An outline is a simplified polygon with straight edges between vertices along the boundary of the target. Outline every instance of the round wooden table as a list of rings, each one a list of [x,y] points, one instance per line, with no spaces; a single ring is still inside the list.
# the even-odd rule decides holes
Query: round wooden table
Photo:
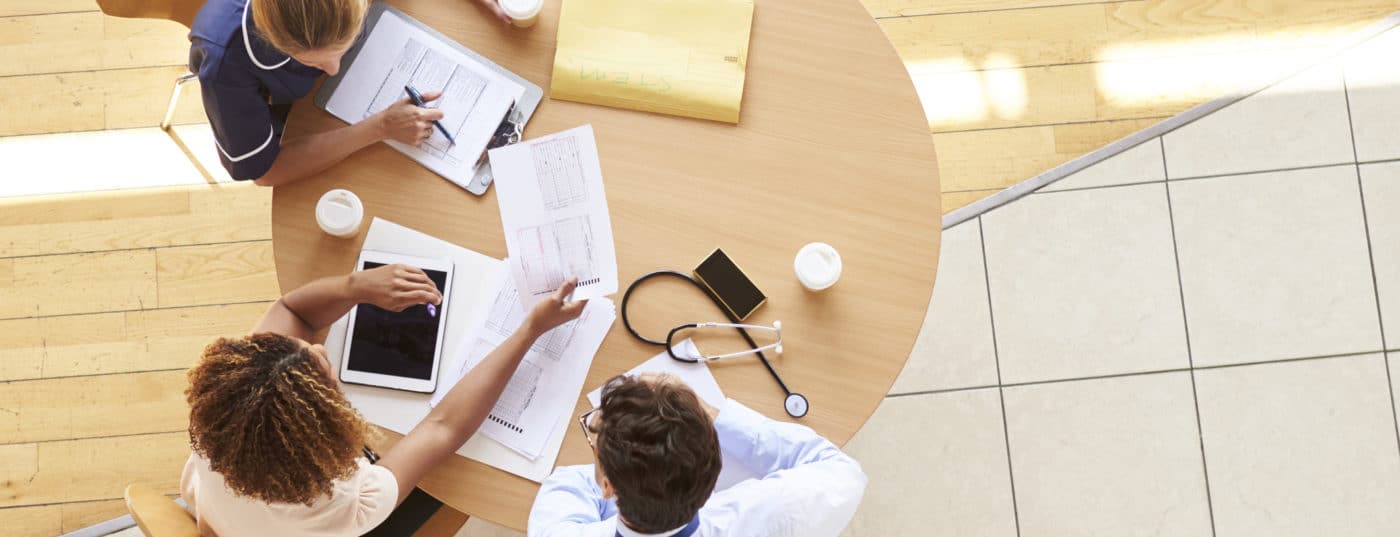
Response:
[[[661,268],[688,272],[716,247],[723,247],[771,298],[749,321],[762,324],[783,320],[786,354],[771,359],[789,386],[810,399],[811,413],[799,421],[843,445],[872,414],[905,362],[923,320],[935,276],[940,232],[940,189],[932,141],[911,80],[889,41],[857,0],[757,0],[741,119],[734,125],[545,99],[525,132],[527,139],[590,123],[595,129],[615,237],[622,288],[644,273]],[[352,190],[364,200],[367,218],[379,216],[497,258],[507,256],[494,188],[477,198],[379,143],[311,179],[275,189],[272,219],[276,267],[283,292],[314,279],[351,270],[364,237],[335,239],[320,232],[312,208],[321,194],[335,186]],[[537,26],[523,31],[494,22],[466,0],[395,0],[393,5],[549,91],[560,1],[548,0]],[[461,457],[453,457],[422,483],[423,488],[455,509],[522,530],[538,484]],[[632,305],[634,322],[644,334],[663,339],[668,328],[686,321],[723,320],[722,314],[705,296],[686,284],[661,280],[638,291]],[[725,394],[773,418],[786,419],[781,389],[756,359],[737,359],[711,367]],[[793,275],[793,257],[801,246],[817,240],[837,247],[845,265],[840,282],[823,293],[806,292]],[[660,352],[631,338],[618,321],[596,355],[584,389],[588,390]],[[304,99],[294,107],[287,138],[344,125]],[[571,426],[556,464],[591,463],[591,455],[578,428]],[[588,405],[580,393],[577,413]]]

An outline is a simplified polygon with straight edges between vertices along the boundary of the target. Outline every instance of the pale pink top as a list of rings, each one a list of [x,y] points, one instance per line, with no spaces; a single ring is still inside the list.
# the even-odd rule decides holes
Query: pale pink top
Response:
[[[398,485],[392,473],[387,468],[370,464],[365,458],[357,459],[358,469],[350,478],[333,483],[332,493],[315,501],[311,506],[300,504],[273,504],[237,495],[226,487],[223,477],[211,469],[207,460],[193,452],[185,465],[181,481],[181,494],[192,513],[220,537],[260,536],[303,537],[341,537],[362,535],[383,522],[394,509],[398,495]]]

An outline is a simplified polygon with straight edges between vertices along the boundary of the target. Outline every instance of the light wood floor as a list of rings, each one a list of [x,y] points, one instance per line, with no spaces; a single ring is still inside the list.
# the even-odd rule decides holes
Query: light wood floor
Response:
[[[0,527],[5,535],[50,536],[122,514],[121,490],[136,481],[173,494],[187,448],[184,371],[215,336],[242,333],[276,294],[269,229],[270,191],[236,184],[0,200]],[[940,156],[945,211],[964,205],[1223,93],[1237,72],[1327,46],[1346,34],[1400,9],[1400,2],[1371,0],[865,0],[908,65],[930,113],[930,131]],[[0,136],[153,126],[160,120],[172,80],[182,72],[187,49],[184,29],[175,23],[113,19],[100,15],[93,0],[4,0],[0,13]],[[196,88],[189,88],[176,122],[202,120]],[[43,181],[36,177],[4,177],[1,181]]]

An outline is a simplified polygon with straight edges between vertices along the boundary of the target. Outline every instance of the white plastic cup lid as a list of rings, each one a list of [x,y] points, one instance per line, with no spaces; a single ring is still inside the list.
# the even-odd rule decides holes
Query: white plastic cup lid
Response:
[[[358,196],[348,190],[340,189],[334,189],[325,193],[317,203],[316,212],[316,217],[318,224],[326,233],[341,237],[352,235],[358,231],[363,217],[363,206]]]
[[[798,253],[794,261],[794,269],[799,280],[803,285],[813,290],[820,290],[830,287],[839,279],[842,269],[842,263],[839,253],[830,245],[823,243],[811,243],[804,246]]]
[[[543,0],[499,0],[500,5],[507,15],[514,19],[527,19],[533,17],[539,13],[542,8]]]

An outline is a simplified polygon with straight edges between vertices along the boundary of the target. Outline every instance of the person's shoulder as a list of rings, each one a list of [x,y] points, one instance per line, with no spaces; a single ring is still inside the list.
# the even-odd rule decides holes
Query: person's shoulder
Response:
[[[226,46],[231,38],[239,32],[242,26],[243,9],[246,4],[246,0],[207,0],[196,15],[190,34],[192,40],[196,39],[221,46]]]
[[[243,0],[208,0],[196,17],[190,33],[191,47],[191,68],[199,76],[201,83],[236,82],[239,74],[248,73],[245,66],[247,62],[243,44],[242,17]]]

